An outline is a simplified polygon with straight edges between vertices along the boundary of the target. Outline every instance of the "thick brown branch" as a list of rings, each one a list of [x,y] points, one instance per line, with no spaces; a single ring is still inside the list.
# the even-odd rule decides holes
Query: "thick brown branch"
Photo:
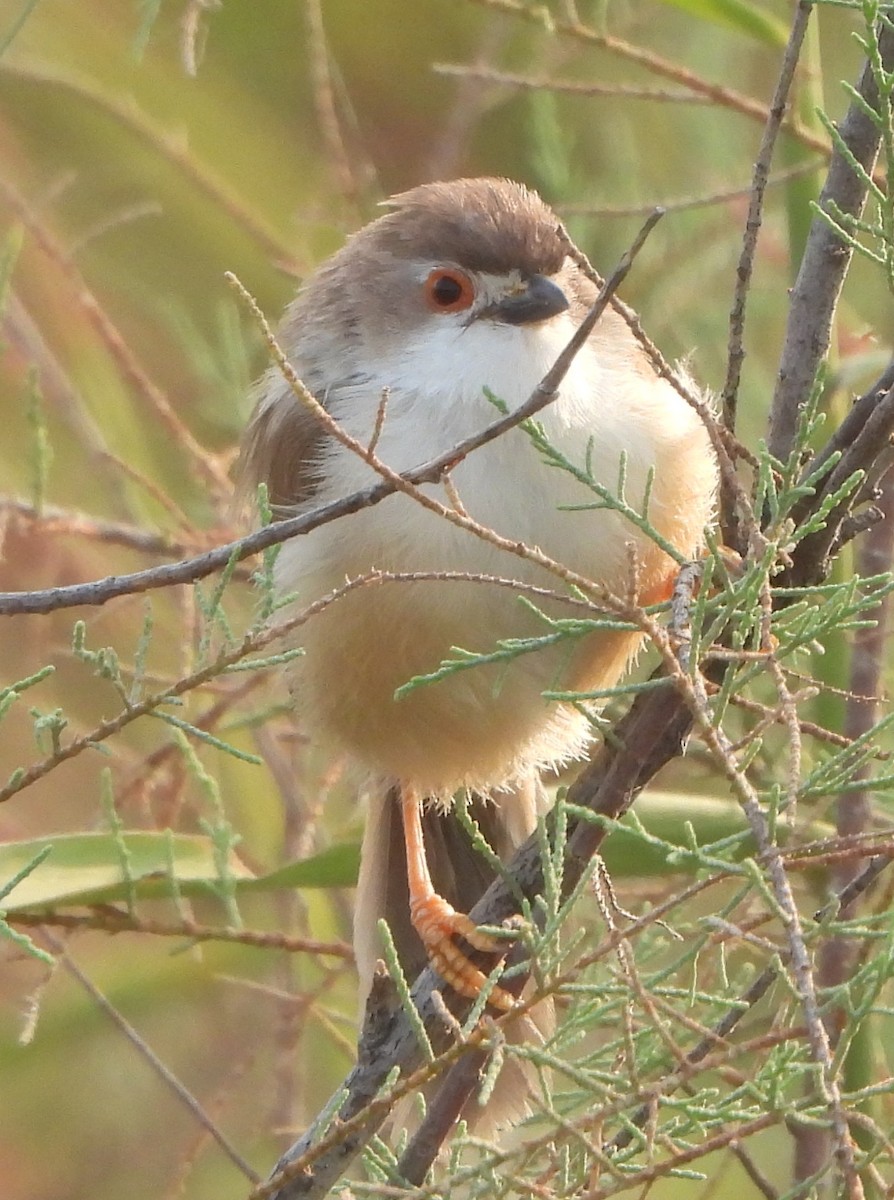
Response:
[[[664,764],[680,752],[692,722],[691,716],[675,689],[670,685],[640,694],[631,709],[615,729],[616,738],[603,746],[597,757],[569,790],[568,801],[599,813],[609,821],[623,815],[642,788]],[[396,1065],[404,1074],[417,1068],[424,1059],[410,1022],[401,1010],[384,1019],[377,1009],[374,1020],[368,1020],[361,1037],[357,1065],[343,1084],[344,1100],[337,1115],[340,1121],[350,1120],[363,1110]],[[305,1171],[302,1165],[303,1156],[315,1144],[321,1131],[314,1125],[278,1162],[275,1172],[285,1172],[286,1180],[271,1194],[278,1200],[322,1196],[386,1118],[384,1111],[343,1139]],[[469,914],[477,924],[501,925],[518,911],[518,891],[532,899],[543,892],[542,846],[539,836],[531,836],[507,867],[515,887],[501,879],[496,881]],[[573,826],[567,844],[562,888],[567,896],[577,884],[607,832],[607,824],[581,820]],[[436,1051],[450,1040],[435,993],[441,981],[427,968],[413,986],[412,997]],[[452,1107],[461,1106],[476,1084],[479,1061],[464,1071],[462,1085],[451,1098]],[[525,954],[519,946],[509,957],[509,966]],[[511,983],[519,991],[525,980],[517,975]],[[414,1174],[422,1168],[414,1157]]]
[[[852,257],[852,249],[819,213],[814,218],[791,299],[786,334],[771,412],[768,443],[771,453],[784,462],[792,451],[800,413],[809,396],[830,342],[832,324],[843,282]],[[867,61],[858,88],[859,100],[855,98],[839,128],[842,141],[865,174],[857,174],[839,147],[834,150],[818,206],[825,212],[836,210],[849,216],[859,216],[864,205],[881,138],[880,124],[870,118],[865,107],[877,112],[880,103],[872,65]],[[882,67],[889,72],[894,64],[894,28],[882,21],[878,30],[878,49]]]
[[[883,466],[889,454],[890,440],[894,431],[894,385],[881,395],[875,388],[852,409],[849,431],[852,441],[843,444],[839,436],[831,441],[844,446],[840,459],[822,482],[815,495],[796,513],[796,519],[805,520],[827,496],[832,495],[857,472],[877,476],[879,464]],[[819,582],[828,575],[830,557],[841,547],[845,522],[852,521],[851,508],[864,493],[852,493],[829,514],[823,527],[800,541],[792,554],[792,564],[782,580],[787,586],[798,586]],[[822,462],[828,461],[828,454],[825,450],[817,459]],[[859,407],[860,425],[855,415]]]

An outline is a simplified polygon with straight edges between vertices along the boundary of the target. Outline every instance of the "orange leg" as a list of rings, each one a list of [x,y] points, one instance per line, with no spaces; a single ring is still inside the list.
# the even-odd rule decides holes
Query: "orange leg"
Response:
[[[452,940],[459,935],[476,949],[486,953],[499,953],[503,947],[501,943],[480,930],[467,914],[459,913],[435,891],[427,863],[421,819],[421,801],[411,787],[402,786],[400,790],[408,875],[411,920],[425,947],[434,970],[460,995],[475,999],[487,982],[486,977]],[[514,1003],[513,995],[495,985],[488,994],[488,1003],[506,1012]]]

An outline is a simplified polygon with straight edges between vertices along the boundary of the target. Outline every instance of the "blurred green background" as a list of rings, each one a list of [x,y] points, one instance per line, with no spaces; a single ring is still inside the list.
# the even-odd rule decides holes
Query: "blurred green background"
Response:
[[[0,371],[3,554],[0,588],[40,588],[143,568],[238,535],[226,478],[264,358],[259,335],[223,278],[233,271],[274,319],[305,274],[373,212],[380,198],[430,178],[503,173],[533,185],[558,208],[590,260],[607,273],[655,202],[670,207],[623,290],[667,356],[690,355],[693,374],[713,388],[724,382],[728,316],[760,120],[685,84],[710,80],[765,106],[773,91],[790,4],[577,3],[580,19],[638,49],[637,57],[544,26],[537,11],[568,23],[572,5],[499,7],[462,0],[224,0],[219,6],[176,0],[0,0],[0,235],[8,267]],[[127,933],[88,932],[69,939],[70,953],[260,1173],[270,1166],[289,1131],[313,1116],[351,1061],[355,983],[346,958]],[[0,976],[0,1187],[4,1200],[94,1200],[244,1196],[246,1181],[78,981],[12,948]],[[351,798],[337,791],[337,766],[321,762],[278,713],[286,699],[277,677],[220,679],[187,697],[182,715],[265,762],[257,767],[205,746],[198,752],[214,786],[190,770],[167,725],[146,718],[50,772],[0,806],[0,842],[109,828],[100,772],[126,829],[231,830],[233,863],[255,874],[357,839],[359,823]],[[65,710],[67,736],[83,734],[120,709],[120,697],[70,650],[74,615],[83,618],[90,647],[114,646],[126,668],[134,662],[148,606],[142,597],[127,597],[101,609],[4,619],[0,641],[0,688],[52,663],[56,672],[13,704],[0,727],[0,779],[48,754],[51,732],[36,746],[33,715]],[[747,325],[741,432],[753,445],[763,429],[791,282],[822,173],[822,154],[785,134],[775,166]],[[884,362],[893,309],[881,275],[858,261],[846,287],[834,349],[830,404],[841,406]],[[797,114],[806,131],[822,140],[815,104],[839,117],[861,57],[853,11],[819,5],[799,74]],[[349,936],[349,892],[335,888],[239,896],[246,926],[338,940]],[[146,682],[159,687],[192,669],[200,620],[190,592],[154,593]],[[227,921],[219,901],[198,891],[181,902],[196,921]],[[254,599],[243,581],[227,601],[234,624],[248,620]],[[440,65],[489,67],[492,78],[445,72]],[[159,900],[140,915],[172,920],[172,904]],[[785,1160],[765,1165],[782,1185],[789,1169]],[[649,56],[679,68],[678,80],[656,70]],[[570,90],[530,85],[546,80],[572,82]],[[351,878],[342,859],[329,884]],[[617,88],[657,88],[649,98]]]

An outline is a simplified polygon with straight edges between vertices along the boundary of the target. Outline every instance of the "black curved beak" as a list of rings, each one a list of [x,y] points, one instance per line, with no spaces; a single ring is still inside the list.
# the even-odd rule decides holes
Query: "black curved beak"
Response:
[[[518,291],[507,295],[478,314],[499,322],[518,325],[545,321],[568,309],[569,305],[568,299],[560,287],[545,276],[534,274],[524,280]]]

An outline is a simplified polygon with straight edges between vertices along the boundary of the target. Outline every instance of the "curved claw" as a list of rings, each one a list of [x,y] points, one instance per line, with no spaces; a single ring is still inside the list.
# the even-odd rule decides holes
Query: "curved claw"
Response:
[[[481,930],[466,914],[458,912],[439,895],[430,894],[411,903],[411,919],[426,949],[433,969],[459,994],[475,1000],[488,985],[487,977],[458,946],[454,940],[458,935],[479,951],[490,954],[504,952],[506,944]],[[502,987],[492,986],[487,994],[488,1003],[503,1012],[513,1008],[516,999]]]

